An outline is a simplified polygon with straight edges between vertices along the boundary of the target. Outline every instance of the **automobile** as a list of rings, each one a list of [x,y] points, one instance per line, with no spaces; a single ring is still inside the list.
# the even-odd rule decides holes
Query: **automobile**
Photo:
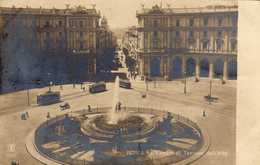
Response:
[[[70,109],[70,106],[68,102],[64,102],[66,103],[60,105],[60,109],[63,110]]]

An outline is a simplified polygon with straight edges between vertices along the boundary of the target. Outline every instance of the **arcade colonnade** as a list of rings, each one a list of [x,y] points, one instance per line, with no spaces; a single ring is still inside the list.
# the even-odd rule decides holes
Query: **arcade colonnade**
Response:
[[[223,78],[223,80],[236,79],[237,73],[237,57],[233,55],[174,55],[157,55],[149,54],[151,55],[141,56],[139,63],[139,74],[142,76],[147,76],[150,78],[155,78],[159,79],[170,80],[174,79],[181,78],[185,75],[188,77],[195,76],[198,81],[201,77],[218,78]]]

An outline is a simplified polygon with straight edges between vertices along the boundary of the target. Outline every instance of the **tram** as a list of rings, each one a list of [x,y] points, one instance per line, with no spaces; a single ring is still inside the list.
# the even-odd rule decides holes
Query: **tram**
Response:
[[[96,93],[106,91],[106,86],[105,82],[100,82],[90,85],[89,90],[90,93]]]
[[[119,86],[123,88],[130,89],[131,89],[131,82],[130,81],[125,79],[126,80],[120,79],[119,82]]]

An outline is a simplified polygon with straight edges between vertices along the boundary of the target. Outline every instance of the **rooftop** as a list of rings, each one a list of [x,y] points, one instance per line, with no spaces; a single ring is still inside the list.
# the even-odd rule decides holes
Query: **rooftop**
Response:
[[[34,15],[72,15],[76,14],[87,15],[100,15],[100,12],[97,11],[93,5],[93,8],[87,8],[83,6],[81,6],[69,7],[68,5],[66,9],[58,9],[54,7],[50,9],[42,8],[43,7],[37,8],[32,8],[28,6],[25,8],[21,8],[13,6],[14,7],[0,7],[0,14],[17,14]]]
[[[185,8],[187,7],[179,8],[170,8],[170,6],[166,7],[168,8],[163,8],[157,5],[156,5],[151,8],[144,8],[144,6],[141,10],[137,11],[137,16],[142,15],[150,14],[154,15],[159,14],[180,14],[197,13],[207,13],[224,12],[234,12],[238,11],[238,6],[234,5],[235,6],[226,6],[222,5],[214,6],[198,7],[194,8]]]

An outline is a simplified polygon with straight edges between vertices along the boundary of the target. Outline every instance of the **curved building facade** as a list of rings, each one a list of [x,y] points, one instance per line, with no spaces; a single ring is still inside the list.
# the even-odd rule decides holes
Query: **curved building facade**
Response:
[[[237,6],[209,6],[201,8],[163,8],[156,5],[149,9],[144,8],[140,11],[137,11],[138,25],[138,68],[139,74],[150,78],[171,80],[185,76],[195,76],[198,81],[200,77],[211,77],[209,78],[220,77],[225,80],[227,79],[236,78],[237,72],[237,25],[238,15]]]

